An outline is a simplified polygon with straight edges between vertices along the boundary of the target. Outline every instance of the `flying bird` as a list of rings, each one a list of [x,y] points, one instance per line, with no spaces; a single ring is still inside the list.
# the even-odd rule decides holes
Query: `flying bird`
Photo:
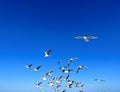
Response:
[[[52,74],[53,70],[50,71],[45,74],[45,76],[50,76],[48,77],[52,76]]]
[[[68,81],[68,79],[70,75],[68,74],[66,78],[65,77],[65,81]]]
[[[32,64],[30,64],[25,66],[27,67],[25,68],[30,69],[32,65]]]
[[[56,78],[56,83],[59,84],[60,84],[62,80],[60,80],[64,77],[62,76],[58,77],[60,78]]]
[[[49,57],[52,50],[47,50],[49,51],[45,51],[45,53],[44,57]]]
[[[95,79],[95,81],[102,82],[106,81],[105,80],[99,79]]]
[[[63,73],[69,73],[74,70],[69,69],[67,70],[62,70]]]
[[[47,80],[47,78],[44,74],[44,76],[41,76],[43,80]]]
[[[35,87],[38,88],[39,88],[42,83],[42,82],[37,83],[39,84],[35,84]]]
[[[55,89],[55,91],[59,91],[59,87],[62,85],[57,85]]]
[[[54,82],[52,81],[47,83],[50,85],[48,86],[54,86]]]
[[[77,69],[76,73],[78,74],[79,70],[82,70],[86,67],[84,66],[79,66]]]
[[[69,88],[73,88],[72,87],[73,84],[69,84],[65,87]]]
[[[69,85],[70,84],[74,84],[74,81],[72,80],[68,80]]]
[[[86,42],[89,42],[89,39],[97,39],[99,37],[91,36],[76,36],[75,39],[82,39]]]
[[[68,65],[69,67],[71,63],[77,59],[79,58],[70,58],[69,63],[68,61]]]
[[[82,83],[80,82],[75,82],[75,87],[79,88],[79,86],[78,85]]]
[[[33,69],[35,70],[33,71],[38,72],[38,70],[42,67],[40,66],[37,67]]]
[[[83,89],[84,85],[83,83],[80,87],[80,88],[79,92],[83,92]]]

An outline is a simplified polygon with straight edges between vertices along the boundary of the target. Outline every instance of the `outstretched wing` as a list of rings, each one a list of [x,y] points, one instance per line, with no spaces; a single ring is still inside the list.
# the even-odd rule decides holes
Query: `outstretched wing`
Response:
[[[91,36],[86,37],[89,39],[97,39],[99,37]]]
[[[83,39],[83,36],[75,36],[77,37],[73,37],[76,39]]]

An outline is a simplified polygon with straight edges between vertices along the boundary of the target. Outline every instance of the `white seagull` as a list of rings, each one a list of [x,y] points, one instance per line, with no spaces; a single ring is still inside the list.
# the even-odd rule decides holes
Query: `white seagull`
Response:
[[[64,77],[62,76],[58,77],[60,78],[56,78],[56,83],[59,84],[60,84],[62,80],[60,80]]]
[[[47,80],[47,78],[44,74],[44,76],[41,76],[43,80]]]
[[[73,84],[69,84],[65,87],[69,88],[73,88],[72,87]]]
[[[70,75],[68,74],[66,78],[63,80],[68,81],[68,79]]]
[[[70,58],[69,63],[68,61],[68,65],[69,67],[71,63],[77,59],[79,58]]]
[[[52,81],[48,83],[50,87],[51,86],[54,86],[54,82]]]
[[[97,39],[99,37],[91,36],[76,36],[75,39],[84,39],[85,42],[89,42],[89,39]]]
[[[79,66],[77,69],[76,73],[78,74],[79,70],[82,70],[87,67],[83,66]]]
[[[83,83],[80,87],[80,88],[79,92],[83,92],[83,89],[84,85]]]
[[[33,69],[35,70],[33,71],[38,72],[38,70],[42,67],[40,66],[37,67]]]
[[[59,91],[59,87],[62,85],[57,85],[55,89],[55,91]]]
[[[39,88],[42,83],[42,82],[37,83],[39,84],[35,84],[35,87],[38,88]]]
[[[32,64],[30,64],[25,66],[27,67],[25,68],[30,69],[32,65]]]
[[[95,81],[102,82],[106,81],[105,80],[99,79],[95,79]]]
[[[52,50],[47,50],[49,51],[45,51],[45,53],[44,57],[49,57]]]
[[[82,83],[80,82],[75,82],[75,87],[79,88],[79,86],[78,85]]]
[[[52,76],[52,74],[53,70],[50,71],[45,74],[45,76],[50,76],[48,77]]]
[[[69,69],[67,70],[62,70],[63,73],[67,73],[68,74],[72,71],[74,70]]]

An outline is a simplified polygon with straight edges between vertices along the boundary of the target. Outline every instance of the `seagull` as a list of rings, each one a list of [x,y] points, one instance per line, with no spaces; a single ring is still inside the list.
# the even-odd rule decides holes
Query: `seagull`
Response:
[[[82,70],[86,67],[84,66],[79,66],[77,69],[76,73],[78,74],[79,70]]]
[[[89,42],[89,39],[97,39],[99,37],[91,36],[76,36],[75,39],[84,39],[85,42]]]
[[[32,65],[32,64],[30,64],[25,66],[27,67],[25,68],[30,69]]]
[[[44,74],[44,76],[41,76],[43,80],[47,80],[47,78]]]
[[[63,73],[69,73],[74,70],[69,69],[67,70],[62,70]]]
[[[49,57],[52,50],[47,50],[49,51],[45,51],[45,53],[44,57]]]
[[[95,79],[95,81],[102,82],[106,81],[105,80],[99,79]]]
[[[65,87],[69,88],[72,88],[72,84],[70,84]]]
[[[35,87],[38,88],[39,88],[42,83],[42,82],[37,83],[39,84],[35,84]]]
[[[75,82],[75,87],[79,88],[78,85],[82,83],[80,82]]]
[[[80,88],[79,92],[83,92],[83,89],[84,85],[83,83],[80,87]]]
[[[50,87],[51,86],[54,86],[54,82],[52,81],[48,83]]]
[[[65,77],[65,81],[68,81],[68,79],[70,75],[68,74],[66,78]]]
[[[57,79],[56,80],[56,84],[60,84],[61,82],[61,80]]]
[[[68,65],[69,67],[71,63],[77,59],[79,58],[70,58],[69,63],[68,61]]]
[[[35,70],[33,71],[38,72],[38,70],[42,67],[40,66],[37,67],[33,69]]]
[[[52,76],[52,74],[53,70],[50,71],[45,74],[45,76],[50,76],[48,77]]]
[[[69,85],[70,84],[74,84],[74,81],[72,80],[68,80]]]
[[[57,85],[55,89],[55,91],[59,91],[59,87],[62,85]]]
[[[59,84],[60,84],[62,80],[60,80],[64,77],[62,76],[58,77],[60,78],[56,78],[56,83]]]

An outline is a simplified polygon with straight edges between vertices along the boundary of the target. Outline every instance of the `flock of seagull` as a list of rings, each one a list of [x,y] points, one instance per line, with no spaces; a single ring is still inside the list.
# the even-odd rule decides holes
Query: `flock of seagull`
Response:
[[[63,75],[55,77],[54,75],[53,77],[53,74],[54,70],[51,70],[47,72],[43,75],[41,77],[43,81],[38,82],[40,83],[35,84],[36,89],[37,88],[41,88],[39,89],[44,92],[45,91],[46,91],[42,86],[42,84],[46,81],[48,86],[53,87],[51,88],[55,91],[60,91],[60,89],[61,88],[64,88],[62,89],[61,89],[62,91],[60,92],[67,92],[67,89],[73,88],[74,87],[79,89],[79,91],[77,92],[83,92],[84,87],[84,83],[83,83],[79,81],[75,81],[70,79],[71,73],[72,72],[76,72],[74,73],[78,74],[80,70],[83,70],[87,68],[86,66],[81,65],[76,68],[76,70],[73,70],[68,67],[72,64],[70,63],[72,63],[78,59],[79,58],[73,58],[73,57],[69,59],[68,63],[64,66],[58,68],[62,73]],[[86,42],[89,42],[90,39],[95,39],[98,37],[92,36],[76,36],[75,39],[82,39]],[[30,64],[25,66],[26,68],[27,69],[31,69],[32,67],[35,72],[36,72],[40,71],[39,70],[42,66],[40,65],[34,68],[34,67],[33,66],[33,64]],[[53,50],[48,50],[44,52],[44,57],[46,58],[50,56],[52,51]],[[96,79],[95,80],[95,81],[99,82],[103,82],[106,80]],[[64,61],[60,60],[59,60],[57,64],[59,65],[60,64]],[[66,85],[63,87],[62,86],[63,83]],[[64,74],[67,74],[67,76],[64,76]]]

